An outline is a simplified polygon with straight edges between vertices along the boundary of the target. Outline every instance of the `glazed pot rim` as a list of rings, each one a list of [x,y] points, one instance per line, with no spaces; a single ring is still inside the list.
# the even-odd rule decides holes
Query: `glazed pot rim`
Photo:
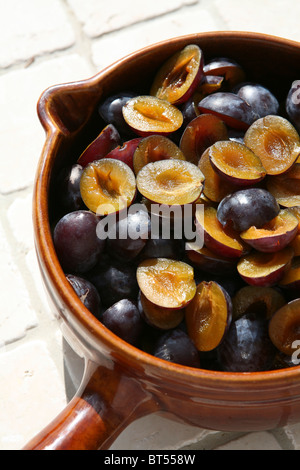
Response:
[[[68,134],[58,126],[48,106],[49,97],[58,90],[64,88],[73,91],[85,86],[96,87],[103,77],[109,74],[123,63],[130,61],[136,56],[150,52],[168,43],[176,44],[180,42],[198,42],[203,38],[213,37],[239,39],[268,43],[293,49],[300,48],[300,43],[295,41],[270,35],[259,33],[236,31],[221,31],[219,32],[197,33],[164,40],[138,50],[116,61],[88,79],[54,86],[49,88],[43,92],[38,102],[38,115],[41,123],[46,133],[46,137],[42,153],[38,164],[34,186],[33,207],[33,221],[34,225],[36,249],[42,273],[47,273],[55,289],[59,294],[65,309],[63,316],[67,322],[71,320],[76,325],[90,333],[98,340],[111,350],[119,360],[124,355],[140,368],[144,366],[159,371],[159,376],[163,370],[171,377],[180,377],[188,383],[192,378],[192,382],[228,383],[234,386],[239,385],[246,387],[254,383],[272,387],[282,384],[288,379],[290,383],[300,379],[300,366],[285,369],[257,372],[226,372],[192,368],[165,361],[140,350],[122,340],[110,331],[95,318],[82,303],[67,280],[57,258],[52,240],[50,225],[48,217],[48,207],[49,175],[51,171],[51,159],[48,158],[48,153]]]

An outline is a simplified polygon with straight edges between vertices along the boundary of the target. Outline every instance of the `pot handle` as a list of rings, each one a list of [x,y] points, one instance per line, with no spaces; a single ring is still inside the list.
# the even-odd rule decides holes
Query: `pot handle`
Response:
[[[24,450],[107,450],[123,430],[132,422],[138,418],[155,411],[158,409],[152,396],[143,389],[140,382],[135,378],[124,375],[115,363],[112,369],[102,366],[95,366],[94,363],[88,362],[82,384],[74,397],[60,414],[46,427],[25,445]]]

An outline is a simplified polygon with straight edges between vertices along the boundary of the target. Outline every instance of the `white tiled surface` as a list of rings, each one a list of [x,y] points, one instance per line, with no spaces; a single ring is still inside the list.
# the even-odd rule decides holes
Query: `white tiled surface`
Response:
[[[63,408],[74,391],[74,386],[80,378],[81,362],[77,371],[70,350],[66,346],[46,301],[34,253],[31,222],[31,198],[34,173],[45,135],[36,116],[36,104],[41,92],[50,85],[89,77],[118,58],[141,47],[169,37],[196,32],[218,30],[252,30],[300,40],[299,18],[300,5],[298,0],[163,0],[151,2],[140,0],[33,0],[0,0],[0,159],[1,163],[0,180],[0,395],[0,450],[19,449]],[[300,449],[300,425],[267,432],[237,434],[216,432],[175,424],[165,416],[153,415],[133,423],[114,443],[113,449],[176,449],[180,448],[201,449],[267,450]]]

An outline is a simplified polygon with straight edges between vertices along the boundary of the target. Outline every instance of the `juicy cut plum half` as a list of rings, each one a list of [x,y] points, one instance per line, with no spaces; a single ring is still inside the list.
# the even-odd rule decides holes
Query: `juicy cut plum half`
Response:
[[[259,228],[253,226],[240,234],[241,238],[248,244],[259,251],[266,252],[273,252],[281,250],[292,242],[298,232],[298,220],[288,209],[284,209],[279,212],[279,214],[268,223]]]
[[[199,168],[195,165],[184,160],[172,159],[168,159],[149,163],[142,168],[137,175],[137,187],[140,193],[146,198],[151,201],[159,204],[172,205],[182,205],[191,203],[196,201],[201,194],[204,180],[204,176]]]
[[[173,104],[177,105],[186,102],[191,96],[199,84],[203,76],[203,54],[198,45],[190,44],[178,52],[173,55],[170,59],[166,61],[158,71],[154,79],[151,89],[151,95],[168,101]]]
[[[258,156],[242,143],[230,140],[226,141],[222,141],[220,140],[207,149],[211,164],[216,172],[224,179],[235,185],[242,186],[247,186],[255,184],[263,180],[266,176],[266,172]]]
[[[231,322],[232,314],[232,303],[229,294],[217,283],[213,281],[208,282],[204,281],[197,285],[196,293],[193,299],[185,309],[185,316],[188,334],[192,339],[195,345],[199,351],[210,351],[216,348],[222,341],[226,333]]]
[[[191,301],[195,294],[196,290],[196,284],[194,278],[194,271],[192,267],[185,262],[164,258],[155,258],[143,261],[138,267],[136,275],[138,284],[141,291],[147,299],[156,305],[162,307],[179,309],[183,308]]]

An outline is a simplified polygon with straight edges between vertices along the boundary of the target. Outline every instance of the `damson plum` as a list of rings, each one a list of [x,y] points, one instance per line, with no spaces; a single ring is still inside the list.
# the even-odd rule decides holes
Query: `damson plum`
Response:
[[[193,342],[186,333],[179,328],[172,330],[165,333],[158,339],[154,347],[153,354],[155,357],[174,363],[183,365],[189,367],[193,367],[200,368],[200,363],[199,354]]]
[[[238,232],[242,232],[253,226],[260,228],[279,214],[280,208],[278,203],[272,194],[267,190],[260,188],[246,188],[235,192],[224,197],[218,206],[217,213],[217,217],[222,226],[227,227],[231,227]]]
[[[70,274],[67,274],[66,277],[69,282],[73,288],[77,295],[85,306],[95,317],[99,319],[101,311],[101,301],[99,293],[95,286],[91,282],[84,278]]]
[[[290,356],[299,348],[300,342],[300,299],[297,299],[290,302],[278,310],[272,317],[269,323],[269,335],[272,342],[278,350],[285,354]]]
[[[295,126],[298,132],[300,132],[300,80],[295,80],[291,85],[286,98],[285,108],[289,119]]]
[[[86,277],[93,283],[99,292],[102,304],[106,308],[125,298],[136,301],[138,295],[139,289],[136,278],[136,270],[135,266],[121,263],[116,260],[112,260],[108,258],[105,262],[99,262],[93,269],[86,273]]]
[[[247,130],[244,137],[244,144],[248,147],[259,157],[268,175],[276,175],[281,174],[289,170],[296,161],[300,153],[300,138],[294,126],[286,119],[280,116],[270,115],[256,120]]]
[[[123,91],[107,97],[104,101],[102,101],[99,105],[98,109],[99,113],[102,118],[107,124],[111,124],[115,126],[122,135],[127,137],[132,135],[132,131],[126,123],[123,116],[122,109],[129,99],[136,97],[136,93],[129,91]]]
[[[276,217],[262,227],[258,228],[254,226],[245,231],[240,233],[241,238],[248,244],[259,251],[266,252],[273,252],[278,251],[289,245],[296,235],[298,231],[298,219],[287,209],[282,209]]]
[[[280,251],[273,253],[266,253],[254,251],[238,260],[237,268],[238,272],[244,281],[250,285],[256,286],[269,287],[274,286],[279,283],[290,266],[294,253],[291,247],[288,246]]]
[[[184,318],[185,311],[183,307],[183,309],[170,308],[162,307],[152,302],[141,292],[140,292],[138,304],[139,306],[140,313],[145,322],[151,326],[160,330],[167,330],[172,329],[176,327],[181,323]]]
[[[138,191],[146,198],[151,201],[159,204],[172,205],[180,205],[192,203],[198,199],[202,191],[204,176],[197,166],[184,160],[169,159],[167,160],[162,160],[145,165],[139,172],[136,179]]]
[[[196,285],[194,279],[194,271],[192,267],[185,262],[163,258],[147,259],[138,265],[136,276],[138,284],[141,291],[145,296],[149,300],[156,305],[167,308],[183,308],[191,301],[195,294],[196,290]]]
[[[158,71],[155,77],[152,85],[150,94],[157,97],[168,101],[173,104],[177,105],[188,100],[202,79],[203,73],[203,54],[198,45],[190,44],[175,54],[166,61]]]
[[[255,184],[263,180],[266,175],[266,172],[258,156],[243,144],[235,141],[228,140],[226,141],[219,141],[210,146],[208,150],[208,153],[211,164],[215,171],[224,179],[235,185],[242,186],[247,186]]]
[[[202,281],[197,287],[196,294],[185,310],[185,318],[188,334],[193,341],[196,347],[200,351],[210,351],[216,348],[222,341],[226,333],[231,322],[232,314],[232,303],[229,295],[221,286],[213,281],[208,282]]]
[[[218,357],[223,370],[227,372],[256,372],[269,370],[275,357],[276,349],[270,339],[268,333],[268,324],[266,320],[252,313],[249,313],[232,322],[228,332],[224,340],[218,348]]]
[[[256,120],[258,116],[254,112],[250,105],[236,94],[229,92],[217,92],[204,97],[198,104],[198,109],[203,113],[211,113],[217,116],[225,122],[229,126],[238,130],[247,130],[252,123]]]
[[[283,174],[278,175],[267,178],[267,188],[270,193],[275,197],[278,203],[282,206],[291,208],[295,206],[300,206],[300,163],[295,163],[292,168]]]
[[[81,177],[80,184],[80,190],[82,198],[87,207],[93,212],[101,216],[117,212],[130,206],[136,195],[136,184],[135,175],[128,165],[121,161],[113,159],[108,159],[104,158],[93,162],[86,166]]]
[[[203,191],[203,193],[210,201],[218,203],[227,195],[237,190],[237,186],[228,180],[226,180],[220,176],[220,175],[213,167],[210,160],[209,153],[209,147],[202,155],[199,161],[198,166],[202,172],[204,176],[205,180]]]
[[[274,115],[278,114],[279,108],[279,103],[277,99],[271,91],[267,88],[257,83],[246,82],[238,85],[232,90],[236,94],[250,105],[259,118],[269,115]]]
[[[140,142],[135,151],[133,157],[133,165],[136,176],[142,168],[149,163],[162,160],[169,159],[174,159],[185,160],[185,157],[183,153],[180,149],[175,143],[165,136],[152,135],[145,138]]]
[[[199,236],[204,236],[204,242],[205,246],[222,257],[233,258],[238,258],[248,251],[245,243],[240,239],[239,234],[230,227],[228,228],[222,226],[217,217],[217,209],[213,207],[208,206],[204,207],[204,211],[196,211],[195,221],[196,229],[199,233]]]
[[[147,211],[141,209],[134,212],[129,212],[126,217],[122,217],[113,224],[108,231],[107,244],[107,250],[112,256],[125,261],[129,261],[137,257],[146,244],[150,235],[150,218]]]
[[[221,119],[211,114],[201,114],[189,123],[186,127],[182,135],[179,146],[185,157],[189,161],[197,165],[201,156],[206,149],[219,140],[224,140],[228,139],[227,127]]]
[[[97,263],[104,249],[105,243],[97,237],[96,231],[99,220],[95,214],[85,210],[79,210],[67,214],[62,217],[55,226],[53,234],[53,239],[56,252],[59,260],[65,272],[74,273],[84,273],[93,268]]]
[[[121,138],[116,128],[112,124],[108,124],[100,133],[95,139],[94,141],[90,143],[88,147],[84,150],[78,159],[77,163],[84,167],[93,161],[98,160],[105,157],[109,152],[120,144]]]
[[[131,129],[139,136],[146,137],[151,134],[168,135],[178,130],[181,126],[183,122],[183,116],[180,110],[167,101],[155,97],[153,96],[143,95],[131,99],[123,106],[122,110],[124,119]]]
[[[123,340],[134,345],[138,342],[142,333],[144,324],[136,304],[132,300],[124,298],[124,299],[118,301],[103,312],[100,319],[103,325]]]
[[[232,313],[233,321],[248,313],[255,312],[256,315],[260,315],[266,319],[270,319],[274,313],[286,303],[284,296],[275,288],[269,287],[250,286],[248,285],[239,289],[232,298]]]
[[[235,61],[230,58],[224,57],[218,57],[210,60],[204,65],[203,69],[205,76],[210,75],[223,76],[225,80],[227,88],[231,89],[237,84],[245,80],[245,73],[242,67]]]

